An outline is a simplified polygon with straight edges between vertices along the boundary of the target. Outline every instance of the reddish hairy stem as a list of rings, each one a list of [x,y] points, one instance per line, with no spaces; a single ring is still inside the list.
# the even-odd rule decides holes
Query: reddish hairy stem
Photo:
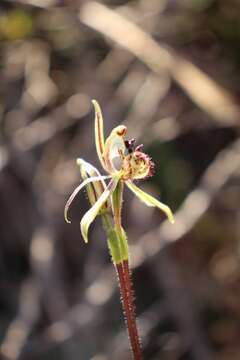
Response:
[[[137,328],[135,312],[133,293],[131,278],[128,260],[124,260],[123,263],[117,264],[116,267],[119,279],[119,283],[122,299],[122,304],[126,319],[129,336],[132,350],[133,354],[134,360],[143,360],[141,346]]]

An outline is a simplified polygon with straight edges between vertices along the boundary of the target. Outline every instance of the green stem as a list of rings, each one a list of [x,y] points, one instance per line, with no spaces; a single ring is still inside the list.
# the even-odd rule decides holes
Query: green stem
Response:
[[[134,303],[133,291],[128,259],[129,258],[129,254],[127,237],[121,225],[121,208],[123,185],[120,181],[113,195],[113,203],[115,226],[114,228],[109,214],[102,214],[103,224],[107,234],[109,250],[118,275],[120,289],[123,309],[126,319],[127,327],[130,341],[134,360],[142,360],[142,351],[137,327]]]
[[[104,213],[103,212],[102,217],[103,226],[106,232],[107,236],[107,241],[112,260],[114,264],[121,263],[122,261],[122,254],[117,234],[113,226],[111,218],[109,214],[108,213]]]

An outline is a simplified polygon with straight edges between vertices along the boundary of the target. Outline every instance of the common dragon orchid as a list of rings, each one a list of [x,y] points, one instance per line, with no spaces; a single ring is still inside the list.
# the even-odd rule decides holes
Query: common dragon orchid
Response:
[[[106,232],[108,245],[113,262],[117,271],[122,302],[134,360],[142,360],[142,354],[141,343],[139,338],[135,313],[133,291],[131,280],[129,265],[129,257],[128,242],[126,234],[122,227],[121,222],[122,197],[124,184],[141,200],[147,205],[156,207],[163,211],[167,216],[170,222],[174,223],[174,218],[170,208],[136,186],[133,181],[147,178],[153,175],[154,169],[154,164],[150,157],[142,151],[143,145],[135,146],[135,139],[125,140],[127,129],[124,125],[120,125],[113,129],[109,137],[104,142],[103,116],[100,107],[96,100],[92,100],[95,110],[95,141],[97,153],[102,166],[108,175],[100,175],[99,171],[93,166],[82,159],[77,159],[77,163],[80,167],[81,175],[84,181],[75,189],[66,204],[64,212],[66,221],[70,222],[67,215],[69,207],[80,190],[86,186],[87,192],[91,207],[83,217],[80,223],[81,232],[85,242],[88,242],[88,233],[89,227],[97,215],[101,215],[104,228]],[[104,180],[111,179],[107,185]]]
[[[92,100],[95,110],[95,143],[98,157],[103,168],[108,175],[101,175],[96,168],[82,159],[77,159],[77,163],[80,167],[81,173],[84,180],[73,192],[66,204],[64,213],[66,221],[70,222],[68,218],[68,211],[69,207],[76,196],[81,189],[87,186],[88,197],[92,206],[83,217],[80,223],[81,232],[85,242],[88,242],[88,233],[89,227],[99,213],[112,208],[116,226],[120,226],[121,206],[121,197],[124,184],[142,201],[148,206],[156,207],[163,211],[167,216],[170,222],[174,224],[174,217],[169,207],[145,192],[135,185],[133,181],[147,178],[153,175],[154,171],[154,164],[151,158],[142,151],[143,145],[134,146],[135,140],[124,140],[127,130],[126,126],[120,125],[113,129],[106,141],[104,139],[104,129],[102,112],[97,101]],[[106,186],[105,179],[112,179]]]

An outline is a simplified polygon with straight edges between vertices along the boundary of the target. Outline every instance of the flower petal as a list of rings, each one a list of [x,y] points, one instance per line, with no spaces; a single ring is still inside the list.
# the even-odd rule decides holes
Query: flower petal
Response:
[[[103,156],[105,147],[104,142],[104,131],[103,118],[100,106],[96,100],[92,100],[92,104],[94,105],[95,113],[95,143],[98,156],[102,166],[105,170],[106,168]]]
[[[87,192],[88,197],[91,205],[95,205],[94,204],[98,199],[104,191],[106,188],[106,184],[104,180],[99,180],[101,181],[96,181],[94,184],[90,183],[86,186]],[[84,160],[80,158],[78,158],[76,162],[79,166],[82,179],[84,180],[90,177],[94,177],[101,176],[98,170],[92,165]],[[106,208],[110,208],[110,204],[106,204]]]
[[[81,189],[88,184],[92,182],[106,179],[112,177],[110,176],[99,176],[95,177],[92,177],[85,180],[78,186],[75,189],[69,198],[65,206],[64,211],[64,217],[66,222],[69,223],[71,222],[68,218],[67,216],[68,210],[72,202]]]
[[[115,128],[112,131],[110,135],[106,140],[105,145],[104,155],[105,165],[109,173],[114,173],[119,170],[117,169],[116,169],[113,162],[114,158],[120,157],[124,154],[126,147],[125,143],[123,139],[125,134],[126,134],[127,129],[124,125],[120,125]]]
[[[119,180],[119,178],[113,178],[108,185],[106,189],[102,194],[95,204],[93,205],[83,217],[80,223],[81,232],[85,242],[87,243],[88,241],[88,231],[89,227],[96,217],[101,209],[101,208],[115,189]]]
[[[142,190],[136,186],[136,185],[129,181],[126,182],[126,183],[129,189],[141,200],[148,206],[151,206],[156,207],[163,211],[166,215],[171,223],[174,223],[174,217],[170,208]]]

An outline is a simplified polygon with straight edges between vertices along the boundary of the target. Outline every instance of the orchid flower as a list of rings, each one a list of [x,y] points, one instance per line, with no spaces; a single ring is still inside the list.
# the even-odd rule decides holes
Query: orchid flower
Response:
[[[134,180],[138,180],[145,179],[153,175],[154,169],[154,164],[151,158],[142,151],[143,145],[135,146],[135,139],[125,140],[127,129],[125,125],[119,125],[113,129],[106,141],[104,139],[104,128],[102,112],[99,105],[96,100],[92,100],[95,110],[95,142],[97,154],[101,164],[107,175],[101,175],[95,167],[81,159],[76,160],[84,180],[73,192],[66,204],[64,213],[66,222],[70,222],[67,215],[69,207],[80,190],[86,186],[89,199],[92,206],[83,217],[80,223],[80,227],[83,238],[86,243],[88,242],[88,231],[91,224],[98,214],[109,211],[112,209],[116,226],[123,236],[124,232],[121,226],[121,206],[123,186],[125,185],[143,202],[148,206],[156,207],[165,213],[171,223],[174,223],[174,217],[169,207],[142,190],[134,184]],[[106,179],[110,179],[108,184],[104,183]]]
[[[134,180],[139,180],[147,178],[153,175],[154,169],[154,164],[150,157],[142,151],[143,145],[135,146],[135,139],[125,140],[127,129],[124,125],[120,125],[113,129],[106,141],[104,139],[104,132],[102,112],[97,101],[92,100],[95,110],[95,141],[97,153],[101,164],[107,175],[100,175],[99,171],[93,166],[82,159],[77,159],[83,181],[73,192],[66,204],[64,212],[66,221],[69,222],[68,217],[68,209],[74,199],[81,189],[86,186],[87,192],[91,207],[83,217],[80,223],[81,232],[85,242],[88,242],[88,231],[91,224],[97,215],[101,215],[107,238],[108,245],[113,262],[117,271],[122,302],[134,360],[142,360],[142,352],[140,339],[138,333],[136,318],[134,308],[134,294],[131,281],[131,274],[129,266],[129,257],[128,242],[126,234],[121,225],[121,215],[123,188],[125,184],[136,196],[148,206],[156,207],[165,213],[171,223],[174,223],[174,217],[169,207],[139,188],[134,184]],[[111,179],[107,185],[104,180]],[[113,214],[114,224],[112,221],[111,212]]]

